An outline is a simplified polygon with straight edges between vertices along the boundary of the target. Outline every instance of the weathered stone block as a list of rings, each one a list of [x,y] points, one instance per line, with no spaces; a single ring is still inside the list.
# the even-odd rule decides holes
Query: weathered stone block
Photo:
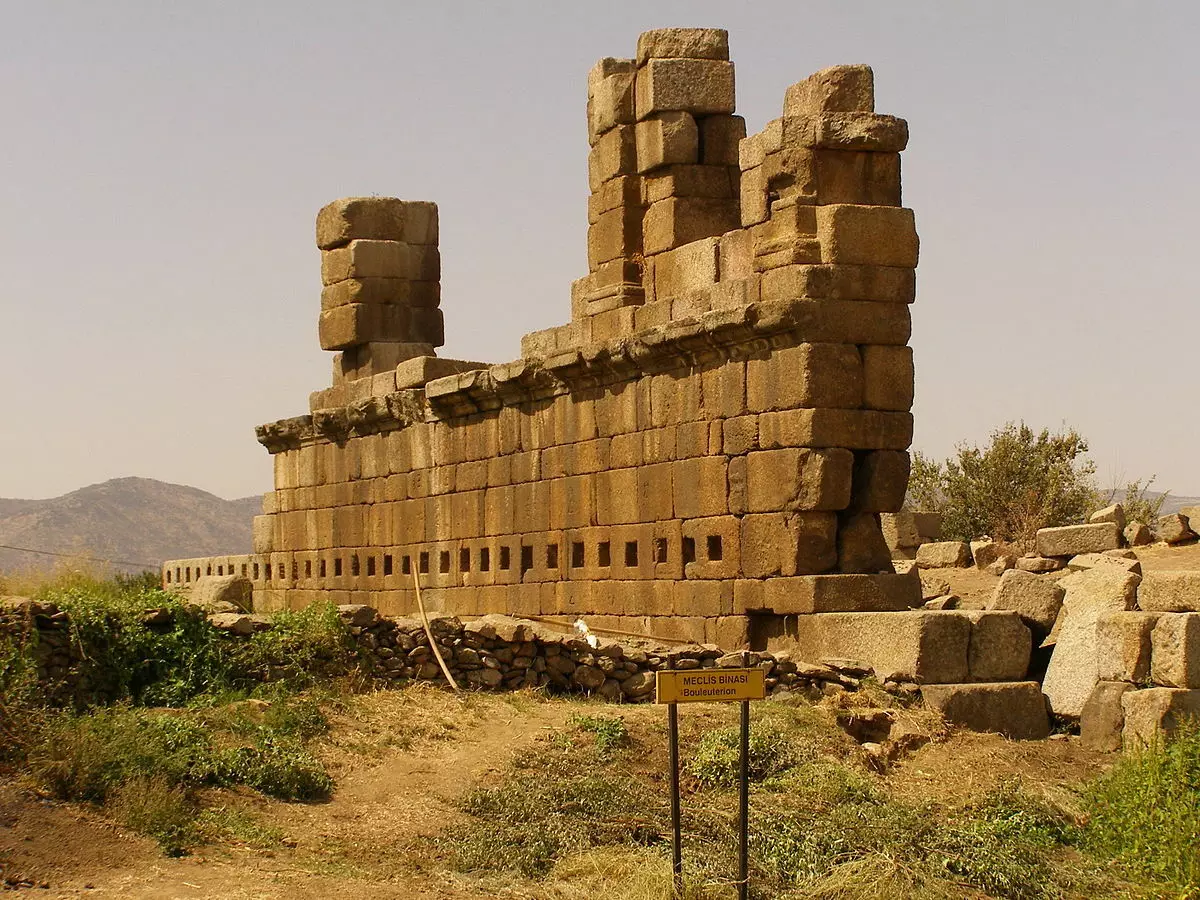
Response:
[[[714,237],[695,241],[659,255],[655,258],[654,273],[655,294],[658,299],[674,298],[715,284],[718,278],[718,262],[720,239]]]
[[[1059,571],[1066,568],[1067,562],[1065,557],[1024,556],[1015,560],[1015,568],[1021,571],[1043,574]]]
[[[759,445],[767,449],[778,447],[837,447],[859,450],[891,449],[906,450],[912,442],[912,417],[910,413],[841,409],[796,409],[781,412],[765,413],[759,417]]]
[[[1098,619],[1096,627],[1096,651],[1099,680],[1104,681],[1123,681],[1140,684],[1150,678],[1151,659],[1151,633],[1159,618],[1159,614],[1134,611],[1119,611],[1105,614]]]
[[[892,572],[890,551],[883,536],[877,514],[870,512],[851,512],[840,516],[838,532],[838,572],[843,573],[878,573],[884,571]]]
[[[667,166],[699,163],[699,130],[693,116],[686,112],[661,112],[636,124],[637,171],[642,174]]]
[[[856,454],[850,510],[877,513],[898,511],[903,504],[908,484],[910,469],[909,453],[902,451],[879,450]]]
[[[1117,551],[1107,551],[1103,553],[1091,553],[1083,554],[1070,558],[1067,564],[1067,569],[1073,572],[1103,566],[1111,566],[1141,576],[1142,570],[1140,562],[1137,558],[1129,559],[1111,555]]]
[[[756,514],[743,516],[741,520],[741,573],[749,578],[768,578],[776,576],[816,575],[831,571],[837,565],[837,514],[830,512]]]
[[[1084,749],[1102,752],[1115,752],[1121,749],[1125,719],[1122,701],[1125,694],[1135,689],[1133,685],[1122,681],[1102,681],[1097,684],[1084,707],[1080,719],[1080,738]]]
[[[738,165],[739,143],[747,135],[744,117],[731,115],[711,115],[700,119],[702,157],[700,161],[703,165],[711,167],[732,167],[735,172]]]
[[[646,255],[657,254],[702,238],[719,236],[738,227],[739,221],[736,205],[731,200],[700,197],[671,197],[653,203],[648,207],[643,220],[643,242]]]
[[[869,112],[874,110],[873,70],[867,65],[840,65],[826,68],[791,86],[785,91],[784,112],[785,116],[796,116],[824,112],[865,111]]]
[[[956,611],[921,611],[830,613],[798,617],[790,644],[796,655],[807,660],[833,657],[861,660],[870,666],[881,680],[913,681],[924,684],[960,684],[968,679],[968,649],[971,627],[970,620]],[[816,576],[823,579],[893,579],[911,594],[917,581],[909,576],[853,576]],[[830,584],[830,594],[845,594]],[[780,581],[767,581],[767,590]]]
[[[971,562],[969,547],[965,542],[957,541],[943,541],[945,542],[924,543],[917,548],[916,564],[918,568],[925,569],[961,567],[969,566]]]
[[[329,285],[351,278],[412,278],[413,272],[411,249],[408,244],[397,241],[354,239],[348,245],[322,252],[322,284]]]
[[[1105,569],[1093,569],[1069,575],[1060,582],[1065,591],[1063,618],[1043,685],[1052,711],[1058,715],[1078,718],[1099,677],[1096,634],[1099,619],[1107,613],[1133,609],[1139,576]]]
[[[624,206],[603,213],[588,230],[588,266],[594,270],[602,264],[611,260],[630,258],[642,252],[642,211],[640,206]]]
[[[915,379],[912,348],[900,345],[866,345],[861,348],[864,382],[863,405],[870,409],[907,411],[912,408]]]
[[[634,125],[620,125],[614,127],[597,140],[588,156],[589,186],[591,191],[597,192],[609,181],[620,176],[631,176],[636,174],[636,152],[635,129]]]
[[[1032,647],[1032,632],[1015,612],[1001,611],[965,611],[972,624],[968,661],[970,680],[982,682],[1016,681],[1024,678],[1028,671]]]
[[[790,449],[752,452],[746,458],[745,510],[752,512],[819,510],[843,510],[849,503],[852,480],[853,456],[849,451],[838,449],[814,450]]]
[[[728,33],[725,29],[700,28],[664,28],[643,32],[638,36],[636,62],[640,67],[653,58],[661,59],[674,58],[728,60],[729,56]]]
[[[1164,612],[1200,612],[1200,571],[1192,570],[1182,570],[1176,571],[1152,569],[1143,573],[1142,580],[1138,592],[1138,605],[1142,610]]]
[[[824,409],[855,408],[861,404],[863,385],[862,362],[857,347],[851,344],[819,343],[805,343],[794,347],[778,349],[765,359],[747,360],[747,408],[752,412],[812,407]]]
[[[827,574],[821,575],[772,578],[765,581],[761,599],[764,608],[778,615],[800,615],[797,628],[802,630],[813,621],[804,617],[814,614],[838,613],[853,617],[853,622],[861,626],[871,623],[869,617],[860,614],[909,611],[920,605],[918,580],[910,576],[894,574]],[[851,654],[826,652],[823,656],[848,656],[862,658]],[[889,616],[888,621],[897,622],[895,616]],[[840,625],[848,625],[839,618]],[[902,623],[911,623],[907,618]]]
[[[1200,687],[1200,613],[1168,613],[1159,615],[1151,633],[1152,654],[1151,659],[1151,677],[1154,684],[1169,687],[1195,689]]]
[[[1037,552],[1044,557],[1064,557],[1119,548],[1120,544],[1120,531],[1114,523],[1091,524],[1039,529],[1036,536]]]
[[[818,231],[821,244],[823,262],[838,264],[859,264],[883,266],[916,267],[918,254],[918,240],[912,211],[906,208],[885,206],[829,205],[816,207]]]
[[[1121,503],[1116,503],[1110,505],[1091,514],[1088,520],[1090,524],[1109,523],[1115,524],[1119,530],[1123,530],[1126,524],[1124,509]]]
[[[733,64],[725,60],[680,58],[660,59],[650,58],[639,69],[636,80],[635,99],[637,118],[641,120],[661,111],[685,111],[696,115],[733,114],[735,106]]]
[[[1153,535],[1148,525],[1138,522],[1132,522],[1127,525],[1123,531],[1123,535],[1126,541],[1131,547],[1138,546],[1144,546],[1153,542]]]
[[[1123,746],[1127,749],[1136,749],[1148,746],[1157,740],[1170,737],[1187,721],[1200,718],[1200,690],[1191,690],[1168,688],[1152,688],[1130,691],[1121,696],[1125,719],[1123,735]]]
[[[1153,531],[1158,540],[1171,544],[1175,544],[1196,539],[1197,535],[1189,526],[1189,520],[1178,513],[1159,517],[1153,525]]]
[[[1017,682],[988,684],[928,684],[922,687],[922,698],[927,706],[938,711],[950,723],[975,731],[1000,733],[1014,740],[1038,740],[1046,738],[1050,731],[1046,705],[1039,686],[1036,682]]]
[[[383,197],[349,197],[333,201],[319,211],[316,224],[317,246],[323,250],[330,250],[344,245],[355,239],[433,243],[437,243],[437,206],[428,202],[408,201]]]
[[[412,282],[405,278],[350,278],[322,288],[321,303],[322,311],[353,303],[384,304],[409,304],[412,296]]]
[[[608,58],[598,61],[589,74],[588,85],[589,90],[587,107],[590,139],[593,143],[602,135],[618,125],[632,124],[635,120],[634,97],[634,86],[635,68],[633,61]]]
[[[988,604],[988,610],[1010,610],[1016,612],[1031,630],[1035,641],[1040,644],[1051,631],[1061,609],[1065,590],[1055,581],[1015,569],[1004,572]]]

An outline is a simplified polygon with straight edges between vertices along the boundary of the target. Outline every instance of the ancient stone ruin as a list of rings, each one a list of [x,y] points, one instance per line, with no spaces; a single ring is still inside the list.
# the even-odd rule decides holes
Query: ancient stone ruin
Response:
[[[807,658],[866,659],[883,678],[955,685],[1023,679],[1029,660],[1029,634],[1014,613],[925,612],[916,575],[895,573],[879,515],[901,509],[908,481],[914,372],[909,340],[918,246],[912,211],[901,206],[900,155],[909,137],[905,120],[874,112],[873,71],[862,64],[825,69],[786,89],[782,115],[748,138],[736,105],[725,30],[668,28],[640,35],[635,59],[601,59],[588,76],[588,273],[571,286],[571,321],[524,337],[519,360],[494,365],[435,357],[442,340],[437,208],[430,202],[354,197],[329,203],[317,217],[317,243],[322,252],[321,346],[335,352],[332,385],[311,395],[309,414],[262,425],[257,436],[275,460],[275,487],[255,524],[254,556],[166,562],[164,585],[186,591],[199,577],[245,575],[252,579],[255,609],[295,608],[320,600],[371,605],[387,615],[412,614],[418,578],[429,607],[465,618],[497,613],[570,622],[582,616],[593,629],[757,650],[792,646]],[[1037,684],[1023,681],[998,701],[1042,707]]]

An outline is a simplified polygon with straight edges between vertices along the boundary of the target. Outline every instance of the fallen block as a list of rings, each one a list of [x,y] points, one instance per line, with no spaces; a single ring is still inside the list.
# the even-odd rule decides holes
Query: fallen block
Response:
[[[1069,571],[1080,571],[1098,566],[1113,566],[1138,575],[1142,575],[1142,567],[1136,556],[1132,559],[1110,555],[1113,551],[1107,551],[1103,553],[1091,553],[1081,554],[1071,558],[1066,566]]]
[[[1138,684],[1143,683],[1150,677],[1151,665],[1151,633],[1159,618],[1159,614],[1134,611],[1121,611],[1104,614],[1098,619],[1096,629],[1097,676],[1102,681],[1120,681]]]
[[[1016,559],[1014,567],[1018,570],[1038,574],[1043,574],[1061,570],[1067,566],[1066,560],[1062,558],[1031,556],[1027,556]]]
[[[1123,681],[1102,681],[1097,684],[1085,705],[1080,718],[1080,730],[1081,742],[1085,749],[1103,752],[1115,752],[1121,749],[1125,717],[1122,701],[1126,693],[1135,690],[1133,685]]]
[[[1038,529],[1036,537],[1036,547],[1039,554],[1044,557],[1069,557],[1085,553],[1098,552],[1119,547],[1121,532],[1114,522]]]
[[[1173,612],[1200,612],[1200,571],[1175,571],[1154,570],[1144,573],[1138,591],[1138,606],[1144,611]]]
[[[1127,749],[1136,749],[1148,746],[1158,739],[1171,736],[1188,720],[1200,717],[1200,690],[1192,690],[1157,687],[1144,690],[1136,690],[1125,693],[1122,698],[1125,721],[1123,732],[1123,746]]]
[[[1180,543],[1196,539],[1197,535],[1189,526],[1189,519],[1179,514],[1171,514],[1159,518],[1154,524],[1153,531],[1158,540],[1171,544]]]
[[[1200,688],[1200,613],[1165,613],[1158,617],[1151,633],[1151,679],[1154,684],[1169,687],[1193,689]]]
[[[1064,578],[1060,583],[1066,592],[1064,597],[1063,618],[1043,684],[1051,709],[1056,715],[1077,718],[1099,678],[1096,645],[1097,622],[1106,613],[1133,609],[1139,576],[1104,567],[1079,572]]]
[[[1034,740],[1046,738],[1049,734],[1049,721],[1044,698],[1037,682],[1018,682],[966,684],[933,684],[924,686],[921,691],[926,706],[939,712],[948,722],[974,731],[997,732],[1015,740]]]
[[[973,622],[968,652],[968,665],[970,680],[980,682],[1000,682],[1021,680],[1027,676],[1032,648],[1031,630],[1022,621],[1018,613],[1005,611],[965,611],[964,614]]]
[[[946,542],[927,543],[920,545],[917,549],[916,559],[917,567],[926,569],[937,568],[965,567],[970,565],[971,558],[968,544],[960,541],[944,541]]]
[[[1010,570],[1003,573],[986,609],[1000,611],[1007,610],[1016,612],[1030,629],[1036,642],[1040,644],[1048,635],[1053,627],[1061,608],[1065,591],[1058,582],[1022,570]]]

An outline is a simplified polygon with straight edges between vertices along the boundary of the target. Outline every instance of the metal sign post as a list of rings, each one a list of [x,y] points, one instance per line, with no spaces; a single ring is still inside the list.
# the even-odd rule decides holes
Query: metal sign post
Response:
[[[683,898],[678,730],[678,704],[693,702],[740,702],[739,819],[739,857],[738,900],[747,900],[749,885],[748,856],[750,701],[766,699],[765,670],[749,667],[749,654],[743,653],[743,667],[739,669],[702,669],[676,670],[674,657],[669,662],[669,668],[656,672],[656,703],[668,705],[668,735],[671,796],[673,885],[676,898]]]

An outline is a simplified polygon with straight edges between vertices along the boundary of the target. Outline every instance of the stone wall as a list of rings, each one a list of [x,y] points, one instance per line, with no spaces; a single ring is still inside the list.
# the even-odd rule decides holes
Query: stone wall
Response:
[[[865,65],[827,69],[787,89],[783,115],[749,138],[734,111],[733,71],[723,30],[671,29],[642,35],[635,60],[601,60],[589,75],[589,274],[573,285],[570,323],[524,337],[520,360],[496,365],[436,358],[441,329],[436,206],[386,198],[349,198],[326,206],[316,221],[324,284],[319,328],[322,347],[336,350],[333,385],[312,395],[309,414],[260,426],[259,439],[275,458],[275,487],[255,524],[255,555],[246,564],[258,609],[296,607],[318,600],[368,604],[400,616],[414,611],[413,579],[419,577],[430,607],[468,617],[492,613],[586,618],[599,627],[737,647],[751,641],[751,620],[823,611],[900,610],[921,604],[915,581],[893,574],[878,514],[899,509],[907,486],[913,383],[909,305],[914,299],[917,240],[911,211],[900,207],[899,153],[908,139],[904,120],[874,114],[873,75]],[[186,573],[209,569],[209,560],[164,563],[164,583],[187,590]]]

